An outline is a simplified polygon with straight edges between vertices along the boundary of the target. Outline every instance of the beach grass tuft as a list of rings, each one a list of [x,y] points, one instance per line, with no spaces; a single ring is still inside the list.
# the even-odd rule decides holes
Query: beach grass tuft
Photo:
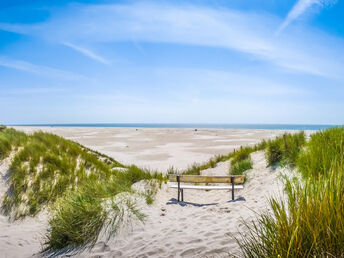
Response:
[[[344,170],[343,163],[344,151],[343,144],[344,128],[333,128],[324,131],[320,131],[312,135],[310,141],[304,144],[304,137],[300,134],[268,142],[267,157],[277,157],[279,162],[284,161],[296,166],[303,176],[299,179],[295,177],[291,179],[285,178],[285,196],[271,198],[269,202],[270,210],[257,215],[257,221],[243,221],[245,229],[236,239],[244,257],[344,257]],[[271,146],[277,146],[282,155],[272,156],[277,153]]]
[[[248,158],[238,161],[232,165],[230,172],[231,175],[243,175],[246,170],[252,169],[252,162],[249,156]]]
[[[286,190],[287,200],[279,198],[274,198],[270,199],[270,205],[271,212],[266,212],[259,215],[257,221],[252,223],[248,221],[244,222],[246,229],[237,240],[245,257],[343,257],[344,253],[344,193],[343,189],[344,185],[344,172],[342,167],[337,167],[327,179],[319,177],[318,179],[310,178],[302,182],[286,180]]]
[[[317,133],[312,135],[308,143],[307,144],[307,148],[302,151],[298,160],[297,161],[297,165],[299,170],[305,178],[312,176],[317,177],[320,175],[325,175],[329,173],[333,173],[334,171],[332,168],[337,166],[339,164],[344,164],[344,128],[340,127],[334,127]]]
[[[284,134],[284,135],[268,141],[266,145],[266,154],[267,162],[269,166],[275,165],[279,163],[282,165],[288,165],[294,167],[296,164],[299,154],[306,142],[305,135],[303,131],[292,134],[288,133]]]

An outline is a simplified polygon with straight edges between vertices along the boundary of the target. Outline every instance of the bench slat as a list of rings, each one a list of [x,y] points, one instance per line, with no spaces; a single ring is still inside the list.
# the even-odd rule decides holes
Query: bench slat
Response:
[[[180,175],[180,182],[189,183],[231,183],[231,176],[210,176],[192,175]],[[240,184],[244,183],[244,176],[233,176],[234,178],[234,183],[236,184]],[[173,182],[177,182],[177,176],[175,175],[169,175],[169,181]]]
[[[214,186],[196,185],[180,185],[180,188],[183,189],[188,189],[205,190],[231,190],[232,188],[232,186]],[[243,189],[243,186],[241,185],[236,185],[235,184],[234,189]],[[178,188],[178,185],[169,185],[170,188]]]

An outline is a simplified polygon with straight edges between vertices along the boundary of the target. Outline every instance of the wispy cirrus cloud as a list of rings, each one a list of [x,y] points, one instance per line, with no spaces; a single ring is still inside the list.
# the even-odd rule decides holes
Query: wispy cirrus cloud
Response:
[[[287,26],[306,12],[312,7],[316,5],[321,7],[332,4],[336,2],[336,0],[298,0],[291,10],[290,10],[285,19],[277,31],[278,33],[285,29]]]
[[[0,24],[0,29],[8,30],[19,33],[28,34],[57,42],[74,42],[69,46],[89,57],[101,62],[106,60],[92,52],[78,46],[79,42],[84,42],[91,44],[127,41],[191,45],[222,48],[238,52],[288,71],[333,78],[340,76],[344,59],[337,53],[343,51],[342,41],[323,34],[316,33],[306,29],[291,32],[286,35],[276,36],[275,29],[283,22],[278,17],[251,12],[244,12],[231,9],[206,7],[193,5],[144,2],[126,4],[94,5],[78,5],[69,7],[62,13],[53,13],[49,21],[39,24],[22,26],[18,25]],[[321,4],[329,2],[324,0],[300,0],[293,9],[284,27],[301,14],[310,6],[316,3]],[[321,42],[327,42],[326,48]]]
[[[104,58],[96,54],[90,50],[83,47],[78,46],[74,44],[67,42],[63,42],[62,44],[73,49],[90,58],[101,63],[106,64],[110,64],[110,62]]]
[[[73,73],[71,72],[58,69],[49,67],[48,66],[36,65],[32,63],[26,61],[10,59],[5,57],[0,57],[0,66],[22,71],[34,74],[41,76],[57,78],[67,80],[76,80],[85,78],[85,77],[79,74]]]

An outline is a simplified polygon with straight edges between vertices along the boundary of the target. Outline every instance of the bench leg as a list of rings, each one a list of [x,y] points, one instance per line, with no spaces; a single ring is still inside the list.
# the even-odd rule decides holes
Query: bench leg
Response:
[[[234,187],[232,190],[232,199],[234,202],[235,197],[234,199]]]
[[[180,189],[178,189],[178,203],[180,200]]]
[[[232,189],[232,201],[234,201],[234,177],[231,177]]]
[[[178,189],[178,203],[180,200],[180,189],[181,191],[180,186],[180,177],[181,176],[177,175]]]
[[[184,199],[183,189],[181,189],[181,196],[182,201],[183,203]]]

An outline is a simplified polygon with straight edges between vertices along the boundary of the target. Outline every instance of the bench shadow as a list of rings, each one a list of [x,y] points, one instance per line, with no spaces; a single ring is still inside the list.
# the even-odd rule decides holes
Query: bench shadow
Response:
[[[227,201],[231,203],[232,202],[236,202],[245,201],[247,200],[243,197],[240,197],[234,200],[231,200]]]
[[[184,201],[179,201],[175,198],[171,198],[166,204],[167,205],[179,205],[183,207],[187,205],[190,205],[195,207],[199,207],[212,206],[220,204],[218,203],[212,203],[202,204],[190,202]],[[234,200],[230,200],[227,202],[242,202],[247,200],[243,197],[240,197]]]
[[[174,198],[172,198],[165,204],[168,205],[174,205],[172,204],[183,206],[190,205],[195,207],[199,207],[212,206],[219,204],[217,203],[213,203],[203,204],[195,203],[191,202],[181,201],[178,202],[178,200]]]

